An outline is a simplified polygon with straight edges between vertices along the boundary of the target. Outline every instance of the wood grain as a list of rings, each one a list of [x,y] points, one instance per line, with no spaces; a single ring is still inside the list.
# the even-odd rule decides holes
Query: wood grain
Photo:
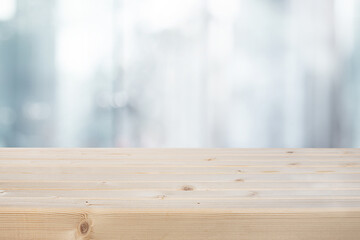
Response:
[[[360,149],[36,149],[2,148],[0,152],[0,240],[17,239],[157,239],[238,239],[260,240],[265,239],[351,239],[360,239]]]

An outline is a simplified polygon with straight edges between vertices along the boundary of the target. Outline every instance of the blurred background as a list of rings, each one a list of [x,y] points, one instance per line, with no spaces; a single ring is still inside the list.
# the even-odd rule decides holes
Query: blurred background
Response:
[[[360,147],[360,14],[360,0],[136,0],[0,0],[0,146],[7,147]]]

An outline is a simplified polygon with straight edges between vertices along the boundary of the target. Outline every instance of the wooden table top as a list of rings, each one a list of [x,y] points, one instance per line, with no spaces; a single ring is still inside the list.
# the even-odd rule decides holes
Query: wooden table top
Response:
[[[170,239],[337,239],[360,239],[360,149],[30,149],[2,148],[0,154],[0,239]]]

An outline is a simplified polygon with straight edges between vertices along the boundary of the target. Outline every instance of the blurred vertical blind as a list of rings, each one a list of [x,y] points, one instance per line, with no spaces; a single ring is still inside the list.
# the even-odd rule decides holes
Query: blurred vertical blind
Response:
[[[0,146],[47,147],[291,147],[360,147],[360,78],[359,74],[360,42],[359,1],[353,0],[170,0],[0,0]]]

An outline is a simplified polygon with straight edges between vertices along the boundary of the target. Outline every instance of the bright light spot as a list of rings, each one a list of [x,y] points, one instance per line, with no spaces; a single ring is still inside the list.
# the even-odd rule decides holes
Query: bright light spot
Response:
[[[14,0],[0,0],[0,21],[5,21],[9,20],[13,18],[16,12],[16,1]]]
[[[232,17],[236,16],[239,6],[239,1],[235,0],[228,0],[224,1],[214,0],[210,0],[208,3],[208,8],[211,14],[216,17],[219,18],[225,19],[230,18],[234,18]]]
[[[145,1],[141,2],[141,5],[137,7],[137,16],[142,25],[148,29],[152,31],[160,31],[172,28],[177,27],[187,21],[194,15],[194,12],[199,12],[200,10],[201,2],[194,0],[153,0],[151,1]]]

